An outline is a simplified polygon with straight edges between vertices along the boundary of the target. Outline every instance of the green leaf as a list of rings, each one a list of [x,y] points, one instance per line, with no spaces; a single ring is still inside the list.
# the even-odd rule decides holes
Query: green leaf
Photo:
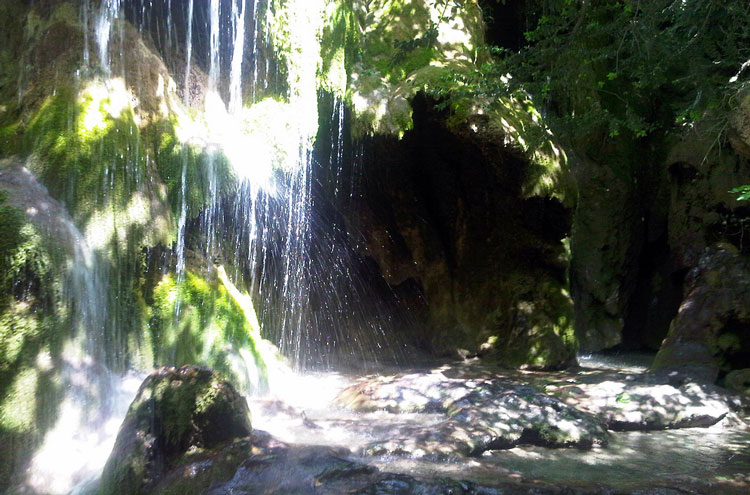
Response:
[[[631,402],[631,398],[629,394],[625,392],[622,392],[616,396],[616,402],[622,404],[626,404]]]
[[[750,200],[750,185],[744,185],[732,189],[728,192],[735,194],[739,194],[736,199],[740,201]]]

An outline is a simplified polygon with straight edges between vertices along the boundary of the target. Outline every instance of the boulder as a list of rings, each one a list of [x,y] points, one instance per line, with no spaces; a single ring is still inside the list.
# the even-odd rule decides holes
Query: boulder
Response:
[[[682,372],[694,378],[711,382],[715,381],[721,371],[727,372],[734,368],[738,368],[750,351],[750,263],[733,245],[722,243],[705,249],[697,266],[688,274],[685,284],[685,297],[678,313],[671,325],[670,332],[661,347],[654,361],[652,369]]]
[[[340,402],[360,411],[385,410],[392,412],[433,413],[446,418],[434,424],[403,424],[390,439],[374,442],[365,448],[366,455],[397,455],[438,459],[480,454],[488,450],[510,448],[523,443],[549,447],[568,447],[589,448],[607,445],[608,435],[604,423],[595,415],[577,409],[537,389],[503,377],[480,374],[471,379],[448,376],[458,371],[457,367],[447,366],[441,371],[405,373],[389,377],[366,379],[344,390],[339,397]]]
[[[750,394],[750,368],[743,368],[745,369],[736,370],[729,372],[724,379],[724,384],[728,389],[746,394]]]
[[[127,414],[118,434],[115,445],[103,472],[100,491],[101,495],[126,493],[132,495],[148,493],[190,450],[218,448],[234,439],[249,436],[252,432],[247,402],[233,387],[210,368],[194,366],[185,366],[180,368],[164,367],[154,371],[142,384]]]
[[[731,113],[729,119],[729,127],[727,132],[727,136],[732,147],[738,153],[747,158],[750,157],[750,91],[744,90],[735,95],[738,103]]]

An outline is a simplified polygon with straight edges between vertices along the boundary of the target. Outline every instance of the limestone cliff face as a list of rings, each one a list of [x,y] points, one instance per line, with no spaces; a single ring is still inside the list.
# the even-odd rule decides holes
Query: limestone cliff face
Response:
[[[406,332],[427,348],[449,355],[479,353],[508,366],[560,367],[574,360],[575,338],[572,331],[572,306],[567,286],[567,258],[564,241],[569,234],[577,194],[564,155],[545,129],[527,94],[516,98],[467,96],[461,89],[461,80],[482,77],[482,64],[492,63],[484,37],[485,25],[477,3],[406,1],[353,2],[355,56],[347,59],[348,91],[352,104],[346,123],[353,139],[338,176],[322,195],[341,212],[352,247],[372,261],[408,312],[418,317]],[[321,142],[319,155],[329,152]]]
[[[726,135],[729,145],[713,132],[699,130],[686,136],[684,140],[675,146],[668,159],[671,194],[669,212],[669,242],[673,252],[673,266],[687,272],[682,303],[654,364],[658,368],[682,370],[708,380],[714,380],[735,370],[747,367],[745,357],[750,350],[749,318],[747,312],[749,298],[747,286],[750,249],[750,207],[729,190],[750,182],[748,124],[750,113],[747,96],[743,93],[737,96],[738,106],[729,117]]]
[[[525,196],[523,186],[534,173],[534,165],[520,149],[504,144],[504,134],[479,127],[447,125],[447,113],[436,108],[436,102],[421,94],[412,101],[413,127],[400,138],[378,135],[361,140],[361,162],[348,165],[342,174],[358,185],[339,204],[352,240],[362,253],[375,261],[386,281],[419,318],[411,330],[423,345],[441,353],[478,352],[504,365],[561,366],[573,360],[572,305],[567,293],[566,270],[567,263],[563,239],[568,235],[573,211],[558,199],[542,195]]]

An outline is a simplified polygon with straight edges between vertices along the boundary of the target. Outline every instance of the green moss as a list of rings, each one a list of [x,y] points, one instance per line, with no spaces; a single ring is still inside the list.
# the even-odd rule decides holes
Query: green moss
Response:
[[[245,457],[240,454],[249,447],[248,436],[252,430],[246,400],[214,370],[193,366],[163,368],[154,372],[147,378],[129,409],[109,460],[104,469],[98,493],[107,494],[132,493],[175,493],[175,485],[181,486],[185,493],[199,493],[215,480],[226,480],[235,472],[228,469],[237,465]],[[149,461],[158,455],[163,464],[155,466]],[[200,469],[192,470],[188,467],[192,463],[201,463]],[[184,482],[190,480],[188,484],[180,483],[180,476],[185,476]]]
[[[0,228],[9,235],[0,243],[0,265],[2,269],[0,283],[0,393],[9,387],[15,373],[26,367],[33,366],[38,353],[51,344],[59,344],[64,332],[53,333],[57,323],[62,323],[65,313],[61,299],[61,283],[60,274],[56,267],[61,260],[48,251],[47,245],[31,224],[23,223],[24,219],[8,206],[0,208]]]
[[[21,231],[25,222],[23,214],[19,209],[6,205],[7,193],[0,189],[0,232],[2,232],[2,236],[0,236],[0,273],[4,278],[3,283],[7,284],[10,273],[14,253],[21,241]]]
[[[157,487],[154,491],[154,495],[200,495],[214,483],[228,481],[234,476],[239,466],[247,457],[247,453],[252,450],[252,445],[248,439],[240,439],[218,451],[208,451],[197,449],[184,455],[177,464],[183,468],[184,476],[171,478]],[[200,469],[189,469],[191,465],[200,466]]]
[[[149,326],[150,339],[155,364],[185,365],[199,363],[213,367],[232,380],[239,387],[247,390],[267,387],[268,374],[266,360],[276,358],[263,353],[261,339],[254,314],[250,316],[223,282],[215,278],[212,282],[189,270],[183,280],[178,282],[173,275],[165,276],[154,290],[154,301]],[[239,369],[234,361],[242,349],[250,352],[255,370]]]
[[[22,148],[19,130],[20,126],[18,122],[14,122],[4,126],[0,126],[0,157],[9,156],[19,153]]]
[[[0,190],[0,304],[0,437],[7,440],[0,445],[0,491],[5,489],[13,474],[21,470],[31,452],[30,446],[37,445],[43,434],[56,418],[56,405],[59,401],[59,383],[56,377],[58,372],[53,366],[61,352],[62,342],[66,338],[67,314],[61,291],[60,255],[26,218],[20,210],[6,204],[6,193]]]
[[[6,398],[3,402],[3,406],[0,412],[0,428],[18,433],[31,432],[35,426],[35,396],[37,389],[38,371],[33,368],[27,368],[16,375],[12,385],[8,391]]]
[[[348,84],[348,67],[355,61],[360,54],[360,33],[357,19],[351,2],[329,2],[327,13],[321,33],[321,62],[318,72],[318,88],[328,92],[339,98],[345,98]]]
[[[482,347],[485,354],[507,367],[561,368],[573,362],[577,349],[577,342],[573,328],[573,311],[572,302],[566,290],[558,282],[544,281],[539,284],[533,294],[528,294],[524,299],[517,302],[513,311],[496,313],[493,317],[495,328],[512,328],[505,334],[492,336]]]
[[[182,171],[185,167],[185,182],[186,186],[185,197],[188,218],[193,218],[206,208],[210,200],[209,168],[213,167],[217,182],[217,195],[225,194],[234,187],[234,177],[230,164],[222,153],[205,151],[188,144],[181,143],[177,137],[176,119],[155,123],[144,130],[154,142],[156,168],[159,176],[167,186],[169,204],[175,218],[179,218],[183,198],[182,187]]]

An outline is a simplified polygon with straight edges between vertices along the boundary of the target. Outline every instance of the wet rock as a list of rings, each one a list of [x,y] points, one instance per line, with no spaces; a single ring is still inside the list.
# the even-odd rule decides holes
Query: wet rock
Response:
[[[731,390],[747,394],[750,394],[750,368],[744,368],[746,369],[735,370],[727,374],[727,375],[724,379],[725,386]]]
[[[378,470],[370,466],[345,458],[350,454],[348,450],[314,446],[310,447],[295,447],[279,444],[268,443],[260,445],[255,445],[252,454],[248,456],[230,479],[222,483],[217,483],[204,493],[208,495],[223,495],[227,493],[238,495],[249,495],[258,493],[271,494],[313,494],[346,493],[349,491],[336,492],[326,488],[332,485],[340,487],[362,484],[362,479],[367,479]]]
[[[245,399],[235,391],[231,384],[222,380],[218,374],[209,368],[185,366],[180,368],[166,367],[156,370],[144,381],[123,422],[114,447],[103,473],[100,493],[104,495],[124,493],[133,494],[151,493],[151,489],[172,469],[181,462],[186,454],[197,449],[214,449],[234,440],[251,434],[249,411]],[[187,469],[197,474],[208,467],[207,459],[200,459],[204,463],[193,464]]]
[[[428,481],[420,480],[405,475],[387,474],[376,481],[365,487],[352,493],[360,495],[463,495],[497,495],[508,492],[498,488],[482,487],[469,482],[445,479]]]
[[[267,441],[258,442],[254,439],[251,454],[244,460],[231,479],[224,482],[213,484],[209,489],[197,492],[206,495],[254,495],[260,493],[267,495],[339,495],[343,494],[376,495],[508,495],[535,493],[543,495],[578,493],[543,483],[499,476],[491,483],[470,481],[432,476],[427,477],[382,471],[361,461],[350,459],[351,454],[345,449],[336,449],[319,446],[299,446],[275,444]]]
[[[579,383],[571,385],[554,386],[554,393],[568,403],[604,419],[608,428],[615,431],[652,430],[712,426],[730,415],[734,418],[732,411],[735,407],[730,397],[716,388],[708,385],[689,382],[669,384],[669,377],[662,375],[621,375],[605,377],[594,383]]]
[[[723,243],[706,249],[701,256],[698,266],[690,272],[686,280],[686,295],[678,314],[673,321],[668,335],[654,361],[652,369],[683,372],[697,379],[712,382],[716,380],[721,370],[729,371],[735,367],[739,368],[750,352],[750,264],[733,246]]]
[[[735,150],[747,158],[750,158],[750,91],[744,90],[737,95],[737,100],[738,104],[733,110],[730,115],[729,123],[730,125],[727,134],[728,139]]]
[[[490,449],[508,448],[524,443],[552,447],[572,447],[587,448],[606,445],[608,435],[604,424],[594,415],[578,410],[535,388],[497,377],[479,376],[473,379],[449,378],[440,370],[429,373],[412,373],[365,381],[344,391],[338,399],[359,410],[386,410],[394,412],[444,413],[447,419],[434,425],[411,425],[400,429],[393,438],[371,444],[364,450],[367,455],[404,455],[413,457],[442,458],[479,454]]]
[[[737,495],[746,493],[747,483],[743,481],[712,480],[708,481],[687,477],[666,477],[656,482],[647,482],[614,486],[602,483],[582,482],[573,484],[544,482],[530,479],[496,468],[488,480],[468,480],[456,478],[410,473],[382,471],[350,456],[346,449],[336,449],[319,446],[297,446],[274,443],[271,439],[254,439],[250,452],[230,479],[214,484],[207,489],[190,492],[206,495],[253,495],[261,493],[265,495],[339,495],[343,494],[372,495],[598,495],[660,494],[669,495],[687,492],[698,495],[718,493]],[[188,493],[177,491],[165,491],[163,493]]]

